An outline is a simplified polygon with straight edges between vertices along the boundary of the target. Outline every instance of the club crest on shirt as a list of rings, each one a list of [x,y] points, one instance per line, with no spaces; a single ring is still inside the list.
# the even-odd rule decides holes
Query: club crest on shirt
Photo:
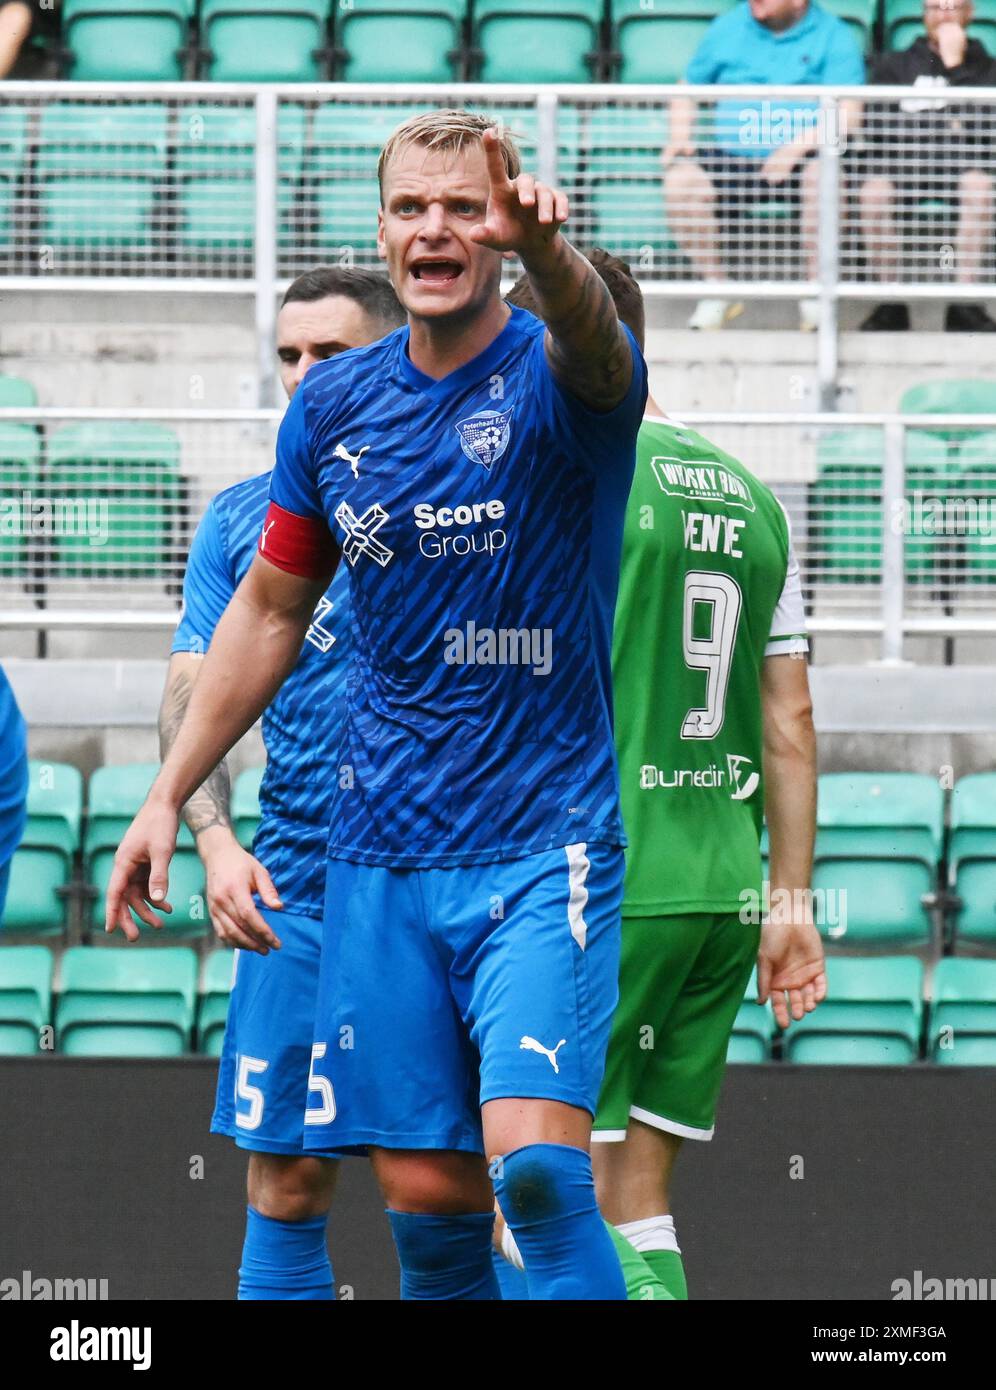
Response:
[[[467,458],[482,465],[489,472],[493,465],[506,451],[510,438],[510,423],[514,407],[510,407],[505,411],[482,410],[456,423],[455,427],[459,435],[462,449]]]

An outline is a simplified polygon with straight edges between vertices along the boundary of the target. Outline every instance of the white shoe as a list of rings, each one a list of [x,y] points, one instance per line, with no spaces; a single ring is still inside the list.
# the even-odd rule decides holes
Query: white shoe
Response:
[[[807,332],[813,332],[818,329],[820,321],[820,301],[815,299],[800,300],[798,305],[799,311],[799,323],[800,331]]]
[[[742,313],[744,306],[739,302],[733,302],[720,298],[705,298],[699,301],[687,324],[688,329],[711,331],[722,329],[724,325]]]

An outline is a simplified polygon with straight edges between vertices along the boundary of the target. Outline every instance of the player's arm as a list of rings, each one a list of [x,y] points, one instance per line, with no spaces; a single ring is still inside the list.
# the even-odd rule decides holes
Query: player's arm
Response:
[[[318,577],[314,563],[307,577],[282,568],[257,555],[218,624],[173,745],[143,805],[118,849],[107,893],[106,930],[121,927],[129,941],[139,936],[129,912],[129,905],[150,927],[162,924],[149,905],[165,906],[169,862],[174,850],[181,808],[265,709],[296,662],[316,604],[332,576],[338,557],[326,532],[331,559],[323,563]],[[268,928],[260,936],[269,945],[280,944]]]
[[[21,0],[0,0],[0,78],[6,77],[14,67],[23,46],[31,32],[33,18],[31,6]]]
[[[816,744],[806,658],[801,651],[788,654],[766,656],[762,671],[762,689],[765,802],[770,848],[770,915],[762,930],[758,962],[759,1002],[764,1002],[770,994],[776,1018],[781,1027],[811,1011],[826,995],[824,952],[818,932],[812,920],[810,890],[816,819]]]
[[[521,174],[513,181],[508,178],[496,133],[488,130],[483,138],[491,187],[484,222],[471,230],[472,239],[495,250],[518,253],[528,277],[537,312],[547,325],[546,355],[556,380],[592,410],[606,413],[621,403],[627,393],[633,374],[633,357],[628,338],[619,321],[611,295],[592,265],[563,238],[559,229],[568,218],[568,201],[563,191],[538,182],[529,174]]]

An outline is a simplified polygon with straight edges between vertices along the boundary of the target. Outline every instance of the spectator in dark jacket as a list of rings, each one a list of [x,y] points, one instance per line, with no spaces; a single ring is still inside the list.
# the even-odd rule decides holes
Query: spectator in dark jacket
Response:
[[[877,280],[896,281],[899,272],[901,237],[896,210],[929,198],[957,202],[958,218],[954,265],[957,282],[968,285],[982,279],[993,227],[993,107],[960,101],[942,93],[953,87],[996,86],[996,62],[981,43],[966,34],[973,15],[971,0],[924,0],[925,32],[907,50],[880,55],[873,67],[871,83],[924,88],[923,97],[871,104],[865,110],[866,149],[862,157],[864,177],[860,193],[862,234],[869,269]],[[996,322],[979,302],[948,305],[944,327],[950,331],[996,331]],[[867,330],[908,330],[909,308],[903,303],[880,304],[861,326]]]

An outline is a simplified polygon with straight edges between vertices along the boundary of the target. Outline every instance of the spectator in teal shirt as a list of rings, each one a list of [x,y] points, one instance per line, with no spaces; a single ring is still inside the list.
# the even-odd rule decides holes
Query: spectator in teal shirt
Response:
[[[843,142],[847,121],[856,122],[858,102],[842,104],[840,128],[828,130],[821,124],[818,101],[717,100],[713,109],[710,144],[697,148],[693,139],[697,103],[685,97],[672,102],[670,141],[664,153],[665,183],[670,225],[699,279],[722,281],[728,276],[720,254],[721,234],[745,206],[780,198],[799,208],[808,279],[817,280],[818,165],[813,156],[823,140]],[[693,84],[754,85],[862,85],[865,75],[862,54],[847,24],[808,0],[744,0],[712,22],[687,69],[686,81]],[[719,328],[743,308],[718,296],[700,302],[688,325],[694,328]],[[805,330],[817,326],[816,302],[800,302],[800,324]]]
[[[28,769],[25,724],[5,674],[0,667],[0,926],[2,926],[12,857],[23,834],[26,821],[26,804],[28,785]]]

